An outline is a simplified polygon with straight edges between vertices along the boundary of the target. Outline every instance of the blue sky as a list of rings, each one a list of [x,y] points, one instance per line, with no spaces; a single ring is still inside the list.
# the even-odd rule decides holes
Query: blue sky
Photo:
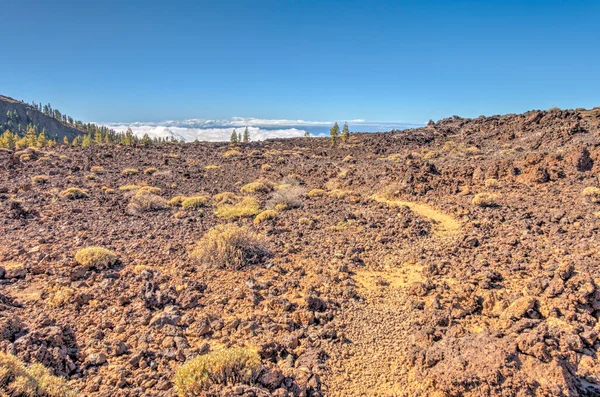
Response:
[[[3,59],[0,64],[0,93],[28,101],[50,102],[56,107],[82,120],[125,122],[191,119],[228,119],[235,116],[271,119],[404,121],[420,123],[456,114],[471,117],[553,107],[587,107],[600,106],[600,1],[353,1],[247,0],[191,1],[8,1],[2,4]]]

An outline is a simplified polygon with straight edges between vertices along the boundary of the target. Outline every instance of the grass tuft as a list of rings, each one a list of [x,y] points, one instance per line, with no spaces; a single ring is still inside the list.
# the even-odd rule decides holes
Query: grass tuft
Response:
[[[101,269],[108,268],[112,266],[116,263],[118,259],[117,255],[113,252],[109,250],[102,247],[89,247],[79,250],[75,255],[75,260],[77,264],[91,268]]]
[[[183,397],[205,395],[205,392],[214,385],[218,385],[251,384],[255,382],[261,367],[261,361],[259,355],[252,351],[242,348],[232,348],[211,352],[205,355],[196,357],[183,364],[176,372],[174,382],[177,389],[178,396]]]
[[[235,204],[224,203],[218,204],[215,210],[215,215],[221,218],[232,219],[257,215],[260,211],[260,207],[258,201],[254,198],[249,197],[245,197],[239,202]]]
[[[79,199],[87,198],[88,197],[87,193],[83,190],[79,188],[71,187],[72,188],[67,188],[67,189],[60,192],[61,196],[72,200]]]
[[[196,248],[191,252],[190,256],[202,263],[214,268],[234,270],[240,269],[246,266],[260,263],[267,253],[263,240],[260,236],[252,232],[246,227],[240,227],[234,224],[229,224],[225,225],[218,225],[206,233],[198,243]]]

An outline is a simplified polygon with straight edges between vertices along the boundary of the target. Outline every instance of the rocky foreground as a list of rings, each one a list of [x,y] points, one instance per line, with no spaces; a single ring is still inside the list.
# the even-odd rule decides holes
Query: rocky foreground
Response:
[[[353,134],[349,142],[332,147],[322,138],[276,140],[233,147],[225,144],[169,144],[145,147],[100,146],[0,153],[0,349],[27,364],[40,363],[65,380],[77,396],[241,395],[246,396],[600,396],[599,331],[600,304],[598,234],[600,230],[600,128],[600,110],[555,110],[473,119],[449,118],[419,129],[378,134]],[[207,381],[202,391],[184,393],[174,374],[185,362],[236,346],[258,354],[260,361],[252,378]],[[199,241],[218,225],[240,226],[262,240],[261,254],[246,258],[237,266],[213,266],[210,257],[193,255]],[[86,247],[103,247],[117,256],[105,266],[87,265],[75,255]],[[181,203],[188,197],[203,197],[186,206]],[[245,203],[241,213],[231,211],[240,203]]]

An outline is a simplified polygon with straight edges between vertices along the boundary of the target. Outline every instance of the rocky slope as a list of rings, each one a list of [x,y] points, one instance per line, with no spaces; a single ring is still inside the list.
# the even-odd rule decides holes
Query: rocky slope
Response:
[[[42,113],[29,104],[4,96],[0,95],[0,127],[0,133],[4,132],[4,129],[8,128],[13,132],[26,132],[28,124],[37,125],[39,131],[45,130],[48,138],[61,142],[65,136],[71,141],[74,137],[82,135],[82,131],[78,130]],[[13,114],[12,120],[7,117],[8,111]]]
[[[0,152],[0,294],[0,348],[28,362],[41,362],[85,396],[176,396],[173,378],[178,367],[194,357],[231,346],[244,346],[259,353],[263,369],[252,384],[216,384],[204,395],[286,396],[317,395],[332,396],[591,396],[600,395],[599,331],[600,303],[599,274],[600,189],[597,176],[600,165],[600,110],[553,110],[475,119],[449,118],[419,129],[387,133],[353,135],[349,143],[332,148],[324,138],[277,140],[243,145],[234,152],[225,144],[176,144],[131,148],[108,146],[84,148],[57,148],[52,152]],[[190,253],[202,236],[218,224],[241,224],[264,237],[270,255],[259,263],[236,270],[218,269],[193,260]],[[225,192],[256,198],[262,210],[284,200],[289,208],[276,207],[276,217],[256,224],[251,216],[229,221],[215,216],[216,195]],[[162,206],[146,212],[139,211],[130,185],[158,187],[157,195],[165,199],[200,194],[211,198],[203,208],[191,210]],[[73,260],[78,249],[98,245],[116,252],[120,261],[107,268],[83,268]],[[276,189],[241,193],[243,185],[260,179]],[[60,194],[69,187],[82,188],[88,196],[74,201]]]

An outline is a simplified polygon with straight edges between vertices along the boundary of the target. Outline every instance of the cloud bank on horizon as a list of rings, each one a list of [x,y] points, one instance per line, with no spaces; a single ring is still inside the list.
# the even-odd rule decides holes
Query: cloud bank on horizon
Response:
[[[171,138],[191,142],[196,140],[203,141],[228,141],[234,128],[240,134],[247,126],[252,140],[263,140],[273,138],[285,138],[302,137],[307,131],[313,136],[327,136],[334,121],[315,121],[234,117],[230,119],[218,120],[190,119],[186,120],[169,120],[157,122],[134,122],[128,123],[112,122],[98,123],[113,129],[118,132],[124,132],[130,127],[136,136],[142,137],[145,133],[151,138]],[[425,124],[401,122],[371,122],[360,119],[348,120],[350,131],[361,132],[383,132],[395,129],[402,129],[419,127]],[[340,128],[344,122],[340,122]]]

